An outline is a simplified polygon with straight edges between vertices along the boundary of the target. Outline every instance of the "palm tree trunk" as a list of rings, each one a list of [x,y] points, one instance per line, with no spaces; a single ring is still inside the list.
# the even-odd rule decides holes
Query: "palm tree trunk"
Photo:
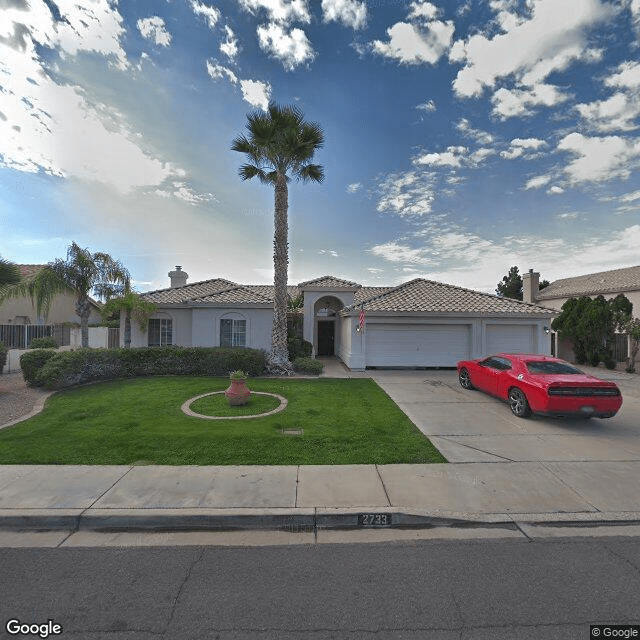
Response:
[[[76,302],[76,314],[80,317],[81,325],[81,344],[83,348],[88,348],[89,344],[89,339],[88,322],[91,310],[91,304],[88,298],[84,297],[79,297]]]
[[[124,348],[129,349],[131,345],[131,309],[127,308],[125,315],[124,338]]]
[[[274,252],[274,313],[272,331],[272,348],[269,359],[271,371],[283,374],[292,374],[292,369],[288,358],[287,337],[287,320],[288,298],[287,286],[288,276],[288,189],[285,175],[279,173],[275,187]]]

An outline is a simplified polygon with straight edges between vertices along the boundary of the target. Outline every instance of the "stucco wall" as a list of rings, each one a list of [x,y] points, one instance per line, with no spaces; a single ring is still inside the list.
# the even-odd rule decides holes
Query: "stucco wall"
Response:
[[[246,323],[246,347],[269,350],[271,346],[271,333],[273,314],[272,309],[212,308],[207,307],[185,308],[167,308],[159,308],[152,318],[164,318],[172,320],[173,344],[179,346],[200,346],[205,347],[220,346],[220,320],[224,318],[244,319]],[[148,346],[147,332],[142,332],[136,324],[132,321],[132,347],[139,347]],[[124,329],[120,330],[121,346],[124,339]],[[124,322],[121,317],[121,328]]]
[[[16,317],[25,317],[29,318],[29,324],[80,323],[80,318],[76,315],[75,308],[75,297],[70,294],[61,294],[54,299],[47,317],[37,314],[35,306],[29,298],[23,298],[11,299],[6,301],[0,305],[0,324],[16,324]],[[99,323],[101,320],[98,310],[93,310],[89,319],[89,323]]]

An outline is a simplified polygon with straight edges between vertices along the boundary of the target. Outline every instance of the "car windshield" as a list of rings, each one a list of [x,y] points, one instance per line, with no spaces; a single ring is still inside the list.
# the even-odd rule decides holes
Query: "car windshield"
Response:
[[[582,372],[569,364],[564,362],[542,361],[529,361],[525,363],[530,374],[540,374],[544,375],[555,374],[571,375],[582,374]]]

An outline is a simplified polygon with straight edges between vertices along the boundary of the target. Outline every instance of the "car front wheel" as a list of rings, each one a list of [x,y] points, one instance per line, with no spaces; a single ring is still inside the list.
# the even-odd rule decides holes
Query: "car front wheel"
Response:
[[[459,374],[459,381],[461,386],[465,389],[470,390],[474,389],[474,388],[471,382],[470,377],[468,370],[462,368]]]
[[[531,416],[531,410],[525,395],[519,388],[512,388],[509,393],[509,405],[514,415],[520,418],[525,418]]]

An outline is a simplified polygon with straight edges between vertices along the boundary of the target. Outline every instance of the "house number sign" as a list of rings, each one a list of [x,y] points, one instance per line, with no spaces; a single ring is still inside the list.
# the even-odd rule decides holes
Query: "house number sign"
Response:
[[[358,515],[358,525],[364,527],[380,527],[391,526],[392,522],[392,515],[388,513],[362,513]]]

